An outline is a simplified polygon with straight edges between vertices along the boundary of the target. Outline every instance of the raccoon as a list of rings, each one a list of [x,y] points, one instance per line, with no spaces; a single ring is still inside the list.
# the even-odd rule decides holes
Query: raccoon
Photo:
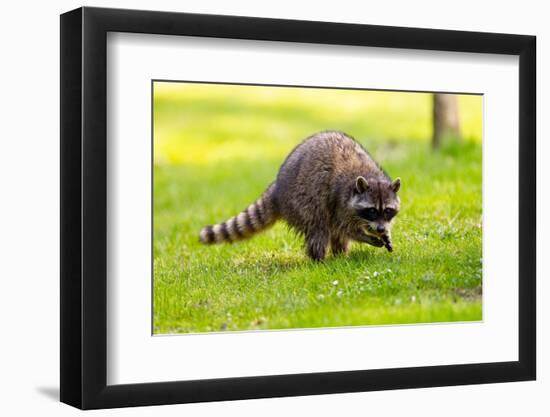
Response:
[[[257,200],[239,214],[220,224],[205,226],[200,233],[200,241],[205,244],[232,242],[248,238],[272,226],[277,220],[282,219],[305,239],[306,253],[312,260],[324,260],[329,245],[334,255],[347,252],[351,241],[363,242],[376,247],[385,247],[389,252],[393,250],[390,232],[391,223],[400,210],[400,200],[397,194],[401,184],[399,177],[392,181],[388,175],[374,160],[364,148],[351,137],[340,131],[326,131],[312,135],[296,147],[287,157],[281,166],[276,179]]]

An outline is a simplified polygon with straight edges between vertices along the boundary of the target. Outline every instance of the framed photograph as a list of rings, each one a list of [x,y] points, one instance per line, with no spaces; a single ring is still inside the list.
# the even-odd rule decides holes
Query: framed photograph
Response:
[[[61,15],[61,401],[85,409],[534,380],[536,375],[535,40],[533,36],[84,7]]]

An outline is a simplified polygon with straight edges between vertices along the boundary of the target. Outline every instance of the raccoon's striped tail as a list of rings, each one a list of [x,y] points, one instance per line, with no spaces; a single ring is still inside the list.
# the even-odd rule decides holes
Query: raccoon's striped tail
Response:
[[[258,233],[272,226],[277,220],[279,216],[273,201],[273,196],[274,184],[271,184],[269,187],[258,199],[239,214],[222,223],[203,227],[199,235],[200,241],[204,244],[215,244],[227,242],[232,242],[249,238]]]

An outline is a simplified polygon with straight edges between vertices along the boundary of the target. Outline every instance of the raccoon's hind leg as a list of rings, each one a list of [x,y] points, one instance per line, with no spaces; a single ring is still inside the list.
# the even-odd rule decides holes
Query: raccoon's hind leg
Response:
[[[325,257],[326,251],[329,241],[329,234],[328,230],[317,230],[306,235],[306,250],[307,254],[312,260],[317,261],[322,261]]]
[[[349,247],[349,241],[347,238],[339,236],[331,236],[331,246],[332,252],[335,256],[336,255],[342,254],[347,252]]]

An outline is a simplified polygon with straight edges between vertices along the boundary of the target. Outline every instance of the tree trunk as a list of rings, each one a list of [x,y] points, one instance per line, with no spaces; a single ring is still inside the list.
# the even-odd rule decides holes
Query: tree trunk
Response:
[[[434,148],[438,148],[446,139],[451,138],[457,140],[461,139],[459,115],[458,110],[458,103],[456,95],[448,94],[433,94],[433,131],[432,144]]]

